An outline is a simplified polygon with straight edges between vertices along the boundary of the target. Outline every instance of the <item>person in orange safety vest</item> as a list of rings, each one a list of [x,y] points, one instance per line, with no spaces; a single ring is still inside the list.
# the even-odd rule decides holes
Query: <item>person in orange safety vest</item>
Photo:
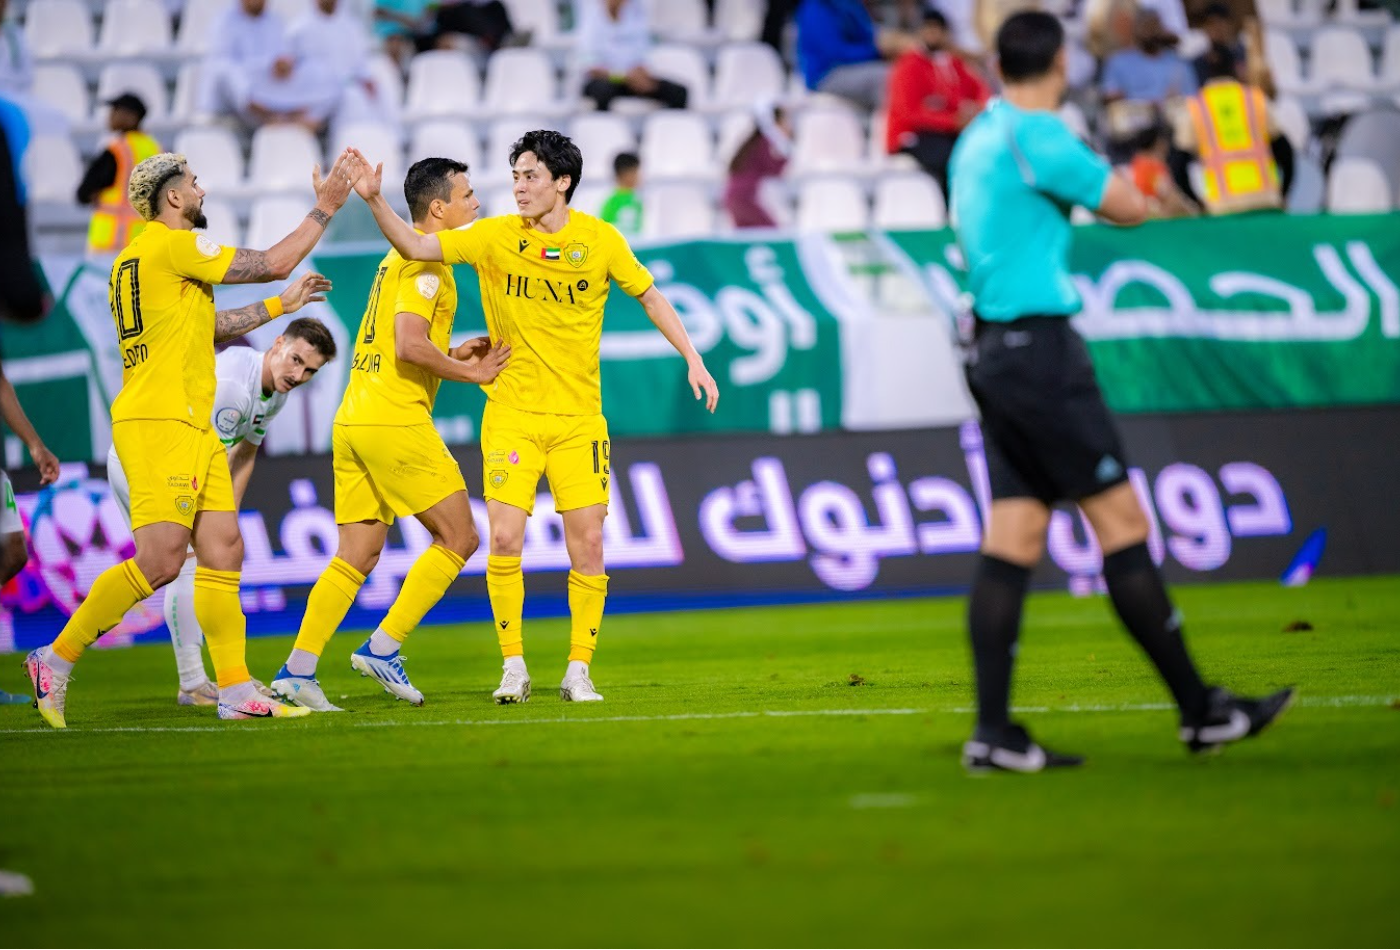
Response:
[[[139,129],[147,111],[144,102],[133,93],[124,93],[109,101],[109,128],[113,134],[104,151],[90,163],[77,190],[79,204],[94,205],[87,243],[89,254],[114,255],[125,247],[138,234],[145,223],[130,205],[127,194],[128,181],[135,166],[145,159],[163,152],[160,143]]]

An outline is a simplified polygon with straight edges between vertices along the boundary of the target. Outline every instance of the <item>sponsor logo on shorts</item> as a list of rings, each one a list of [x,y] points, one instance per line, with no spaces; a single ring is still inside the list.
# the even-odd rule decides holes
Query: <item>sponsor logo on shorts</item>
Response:
[[[506,461],[507,453],[503,451],[497,450],[488,453],[486,460],[488,465],[503,465]]]
[[[509,463],[513,465],[519,464],[520,457],[517,451],[513,451],[509,453],[508,459]]]
[[[564,248],[563,255],[565,260],[574,267],[581,267],[585,262],[589,253],[588,247],[580,242],[574,242],[569,244]]]
[[[167,478],[167,487],[172,490],[179,491],[197,491],[194,477],[187,474],[172,475]]]
[[[176,498],[175,505],[177,511],[182,515],[187,516],[193,513],[195,506],[195,499],[189,495],[181,495]]]
[[[489,478],[489,482],[492,487],[499,488],[503,486],[508,481],[508,471],[501,469],[490,471]]]

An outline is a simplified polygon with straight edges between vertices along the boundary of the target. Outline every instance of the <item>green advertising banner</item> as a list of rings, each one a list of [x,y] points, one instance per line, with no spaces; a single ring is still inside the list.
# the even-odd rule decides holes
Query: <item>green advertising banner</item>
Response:
[[[1088,340],[1102,387],[1112,408],[1124,412],[1162,412],[1332,406],[1400,402],[1400,214],[1367,216],[1251,216],[1154,222],[1132,230],[1099,225],[1077,228],[1070,262],[1085,305],[1075,324]],[[887,239],[917,264],[933,299],[947,312],[954,312],[964,287],[961,255],[951,231],[891,233]]]

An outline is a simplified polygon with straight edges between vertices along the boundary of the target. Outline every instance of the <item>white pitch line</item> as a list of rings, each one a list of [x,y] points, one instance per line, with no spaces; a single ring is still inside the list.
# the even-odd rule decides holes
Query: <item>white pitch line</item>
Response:
[[[653,723],[764,718],[842,717],[933,715],[968,715],[975,712],[975,706],[956,706],[936,708],[896,708],[736,711],[732,712],[621,716],[592,716],[507,719],[377,720],[352,722],[356,728],[517,726],[550,724]],[[236,726],[130,726],[82,728],[56,730],[40,727],[0,729],[0,735],[41,734],[144,733],[211,733],[274,734],[263,730],[240,729]],[[1013,707],[1015,713],[1116,713],[1173,710],[1172,703],[1156,703]],[[1386,696],[1301,697],[1294,705],[1315,708],[1375,708],[1400,703],[1400,697]]]

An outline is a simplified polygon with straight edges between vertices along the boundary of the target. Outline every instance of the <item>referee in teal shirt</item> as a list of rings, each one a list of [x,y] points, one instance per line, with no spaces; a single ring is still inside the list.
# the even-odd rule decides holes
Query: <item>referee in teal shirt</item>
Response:
[[[1183,641],[1179,619],[1147,548],[1149,525],[1131,483],[1117,428],[1102,398],[1086,345],[1068,321],[1082,306],[1068,267],[1072,208],[1081,204],[1116,225],[1137,225],[1147,216],[1144,196],[1074,135],[1056,113],[1066,87],[1064,33],[1058,18],[1044,12],[1021,12],[1006,19],[995,41],[1004,92],[962,131],[950,160],[951,220],[966,260],[975,313],[965,375],[980,412],[992,499],[981,556],[969,600],[969,625],[976,670],[978,721],[973,738],[964,746],[964,762],[972,770],[1000,769],[1025,772],[1081,764],[1082,759],[1041,748],[1008,715],[1010,682],[1023,605],[1031,573],[1043,555],[1052,505],[1072,500],[1085,512],[1103,552],[1103,573],[1114,610],[1165,679],[1181,712],[1181,739],[1194,752],[1257,734],[1289,704],[1291,688],[1261,699],[1246,699],[1202,682]]]

